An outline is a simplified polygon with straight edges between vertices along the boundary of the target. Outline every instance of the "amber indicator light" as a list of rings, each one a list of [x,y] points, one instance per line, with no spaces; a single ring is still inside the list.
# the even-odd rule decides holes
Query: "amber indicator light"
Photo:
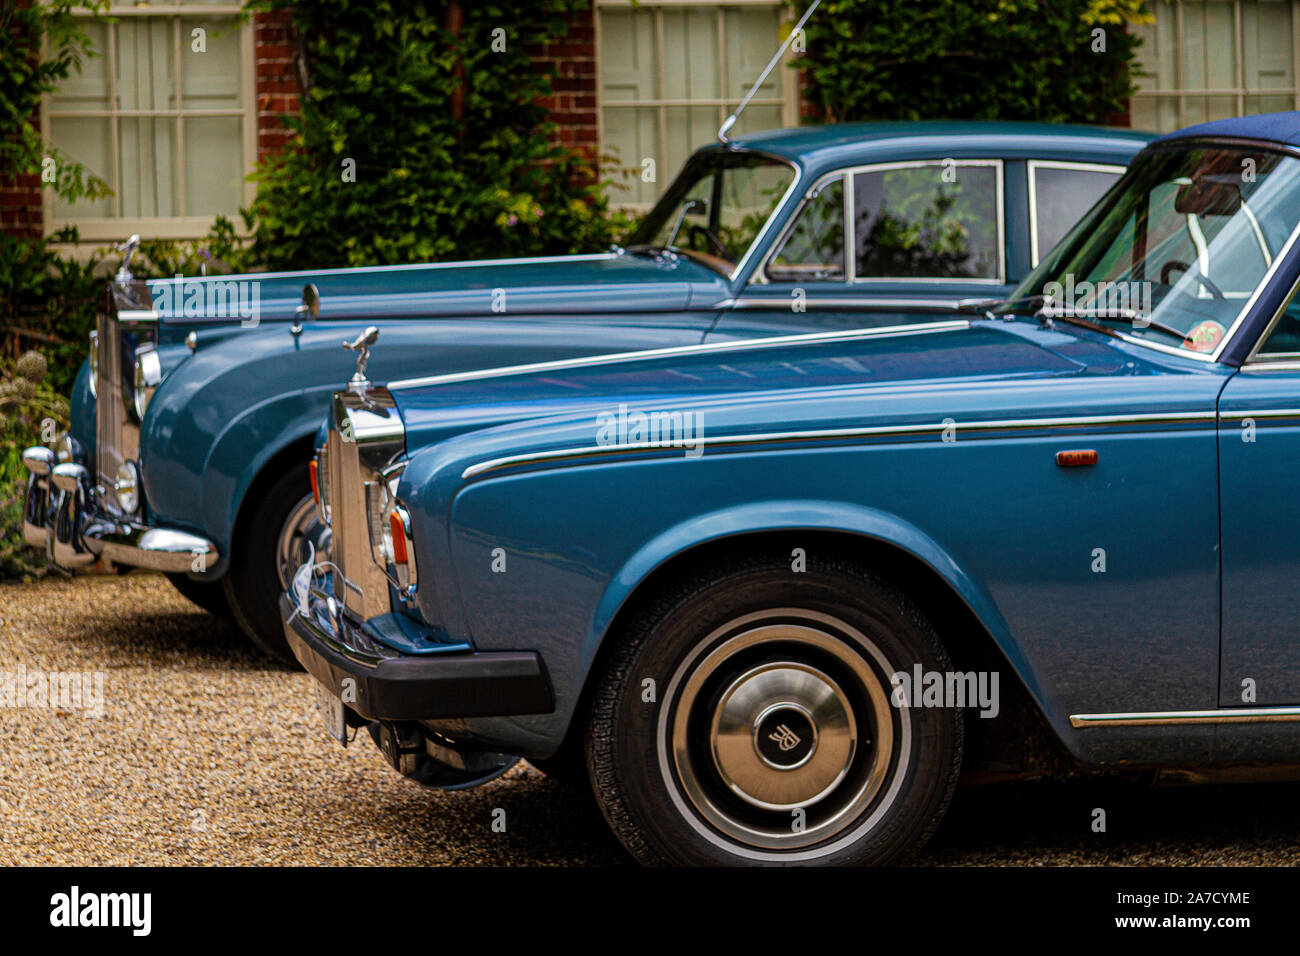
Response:
[[[406,564],[408,560],[405,529],[402,518],[394,511],[389,517],[392,542],[393,559],[395,564]]]
[[[318,475],[317,460],[312,460],[309,464],[309,468],[310,482],[313,498],[318,506],[320,503],[320,496],[318,484]]]
[[[1099,456],[1097,450],[1087,449],[1065,450],[1056,452],[1055,457],[1056,464],[1061,467],[1077,467],[1094,465],[1098,462]]]

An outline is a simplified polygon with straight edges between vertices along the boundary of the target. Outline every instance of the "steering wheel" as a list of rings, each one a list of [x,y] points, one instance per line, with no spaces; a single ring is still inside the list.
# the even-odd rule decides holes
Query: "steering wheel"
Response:
[[[1175,269],[1181,270],[1208,291],[1212,296],[1221,300],[1225,299],[1225,295],[1217,285],[1206,276],[1198,272],[1194,273],[1190,272],[1190,267],[1188,263],[1176,260],[1170,260],[1161,268],[1160,280],[1163,285],[1170,285],[1169,278],[1171,272]]]
[[[719,237],[705,226],[693,224],[688,227],[687,233],[691,248],[696,248],[696,235],[702,235],[708,245],[712,247],[712,253],[724,259],[730,259],[729,250]]]

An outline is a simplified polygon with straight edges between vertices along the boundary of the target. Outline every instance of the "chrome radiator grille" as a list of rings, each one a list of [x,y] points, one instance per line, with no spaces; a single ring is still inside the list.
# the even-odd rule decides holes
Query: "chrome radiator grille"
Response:
[[[140,428],[133,407],[134,398],[130,376],[133,371],[135,351],[139,346],[156,341],[158,317],[152,309],[152,300],[145,284],[138,282],[125,287],[114,283],[107,292],[97,315],[97,349],[93,359],[97,364],[96,429],[95,472],[110,505],[119,507],[115,490],[119,470],[127,460],[139,460]]]
[[[352,393],[335,394],[333,421],[325,448],[318,462],[318,470],[327,469],[325,493],[328,497],[332,538],[332,560],[336,567],[335,594],[351,617],[363,621],[390,611],[387,576],[372,553],[372,529],[373,499],[379,495],[382,485],[381,470],[404,450],[404,430],[386,390],[378,389],[370,391],[364,400]]]

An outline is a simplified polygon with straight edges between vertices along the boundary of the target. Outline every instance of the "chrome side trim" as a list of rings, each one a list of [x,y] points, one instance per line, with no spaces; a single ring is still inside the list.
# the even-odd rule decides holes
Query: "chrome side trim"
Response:
[[[867,297],[861,296],[810,297],[805,298],[802,305],[808,309],[886,310],[892,308],[915,310],[957,311],[964,299]],[[715,304],[714,308],[752,309],[782,311],[790,311],[791,303],[788,299],[741,297],[733,299],[726,299]]]
[[[1164,726],[1171,725],[1273,722],[1300,722],[1300,706],[1283,706],[1279,707],[1244,708],[1185,711],[1078,714],[1069,717],[1071,727],[1078,728],[1104,726]]]
[[[936,322],[814,333],[806,333],[669,347],[628,352],[601,354],[576,358],[468,371],[390,382],[387,387],[390,391],[539,372],[581,368],[596,365],[615,364],[667,357],[764,349],[796,344],[837,341],[851,341],[964,330],[969,328],[969,320],[945,320]]]
[[[1103,173],[1122,176],[1126,169],[1123,165],[1035,159],[1029,159],[1027,163],[1028,206],[1031,255],[1031,269],[1036,268],[1041,259],[1038,229],[1036,171],[1041,168]]]
[[[1167,424],[1188,424],[1217,421],[1216,412],[1158,413],[1105,416],[1085,416],[1031,419],[1013,419],[955,423],[959,428],[984,432],[1020,431],[1047,428],[1068,428],[1113,425]],[[698,439],[699,446],[725,446],[732,447],[805,441],[816,441],[887,436],[891,437],[941,434],[949,425],[938,422],[839,429],[831,429],[702,437]],[[593,445],[527,453],[494,459],[467,467],[462,473],[462,481],[491,471],[511,466],[568,459],[600,457],[618,453],[665,450],[661,443],[644,442],[618,445]]]
[[[1261,409],[1257,410],[1237,410],[1220,413],[1220,418],[1235,420],[1249,418],[1300,418],[1300,409]]]

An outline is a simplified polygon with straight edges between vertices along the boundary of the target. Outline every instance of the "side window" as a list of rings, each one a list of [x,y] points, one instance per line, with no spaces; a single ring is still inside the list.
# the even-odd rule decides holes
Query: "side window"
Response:
[[[998,187],[1000,166],[987,163],[936,161],[890,169],[868,170],[854,176],[855,278],[968,278],[1000,281],[1002,277],[1002,243]]]
[[[1034,227],[1031,239],[1033,266],[1037,265],[1120,177],[1122,169],[1094,169],[1044,163],[1030,163],[1030,170],[1034,217]]]
[[[808,199],[780,249],[767,265],[766,274],[770,280],[780,282],[843,281],[845,277],[845,254],[843,180],[838,178],[822,186],[817,194]]]

